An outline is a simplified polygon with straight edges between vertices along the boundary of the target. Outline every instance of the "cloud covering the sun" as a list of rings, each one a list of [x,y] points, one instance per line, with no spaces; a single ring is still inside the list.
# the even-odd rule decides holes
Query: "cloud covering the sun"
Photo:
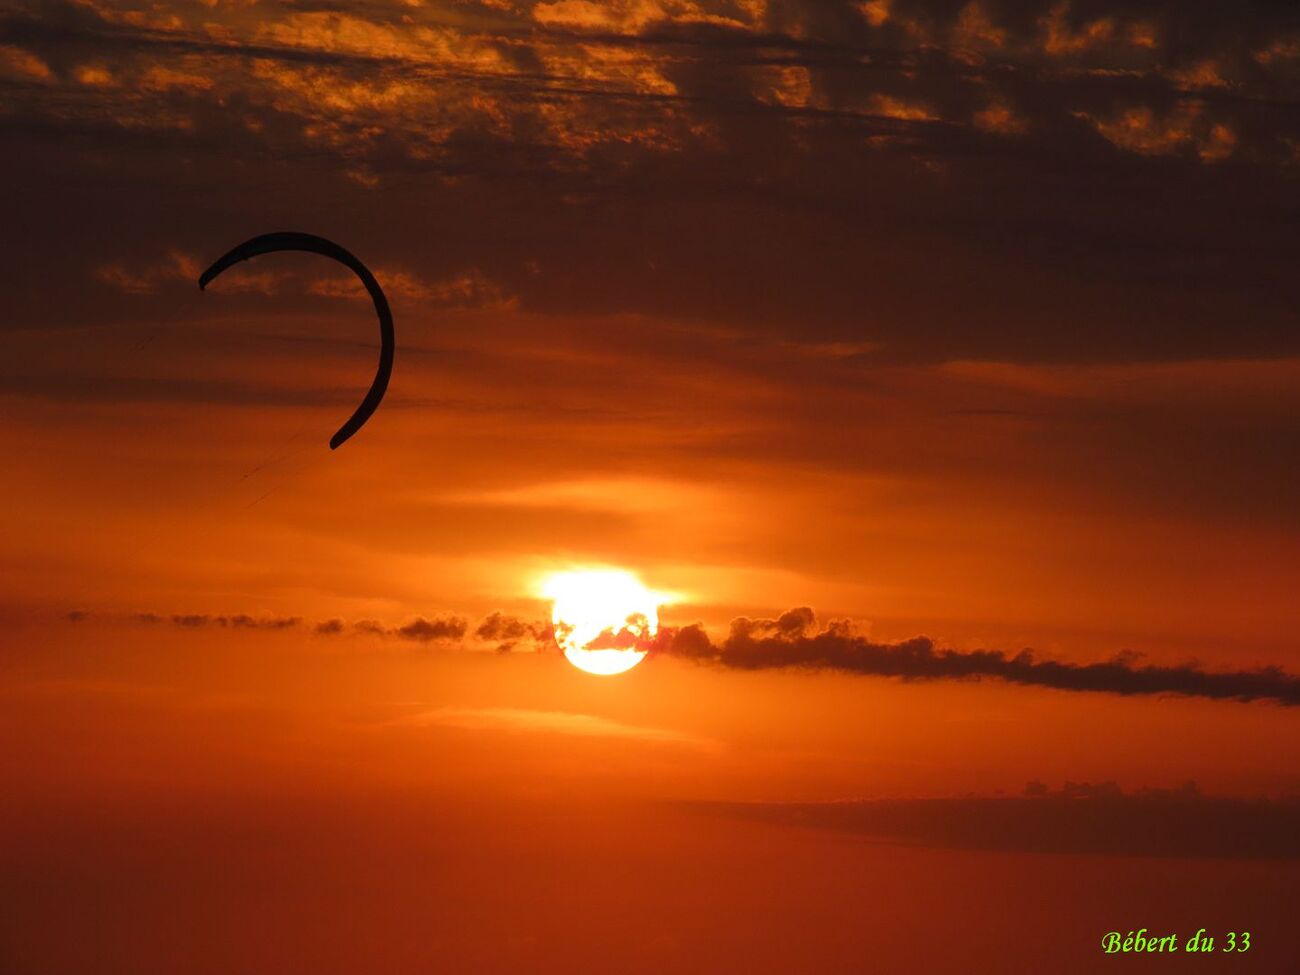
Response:
[[[1285,4],[1181,5],[1049,0],[413,4],[375,0],[338,7],[163,0],[149,5],[51,1],[11,3],[0,15],[0,132],[21,150],[0,156],[0,178],[13,187],[1,257],[0,393],[7,411],[3,448],[24,461],[5,485],[7,546],[0,573],[14,603],[56,613],[78,592],[92,611],[139,604],[230,617],[229,607],[338,638],[384,636],[396,645],[530,650],[550,639],[522,599],[531,573],[559,558],[628,566],[698,594],[709,630],[681,631],[677,646],[709,658],[728,620],[808,601],[830,616],[871,615],[882,647],[930,632],[936,669],[966,667],[942,648],[1033,646],[1064,661],[1097,660],[1125,645],[1234,672],[1273,660],[1294,672],[1300,336],[1294,322],[1294,210],[1300,203],[1300,13]],[[400,337],[392,387],[358,451],[327,455],[321,446],[374,368],[373,329],[354,285],[307,256],[275,255],[244,264],[200,294],[196,272],[233,243],[276,226],[323,233],[362,255],[389,291]],[[996,668],[1035,682],[1051,676],[1008,650]]]
[[[940,647],[924,635],[898,642],[877,642],[861,634],[855,621],[835,618],[819,628],[813,609],[799,606],[773,618],[735,618],[723,640],[714,640],[702,625],[661,626],[651,652],[740,671],[783,670],[894,678],[906,681],[985,680],[1071,692],[1092,692],[1131,696],[1179,695],[1220,701],[1269,702],[1285,706],[1300,706],[1300,677],[1275,666],[1238,670],[1209,669],[1192,662],[1174,665],[1144,663],[1141,654],[1126,649],[1107,660],[1082,663],[1047,658],[1028,648],[1013,652],[994,649],[962,650]],[[331,637],[346,633],[447,646],[491,646],[498,651],[556,652],[549,624],[493,612],[472,628],[463,616],[418,617],[398,626],[368,619],[349,624],[335,617],[312,625],[314,635]],[[181,628],[218,627],[276,630],[299,626],[301,618],[139,613],[124,617],[129,622],[155,624],[166,620]],[[94,617],[85,611],[72,611],[65,618],[78,624]]]

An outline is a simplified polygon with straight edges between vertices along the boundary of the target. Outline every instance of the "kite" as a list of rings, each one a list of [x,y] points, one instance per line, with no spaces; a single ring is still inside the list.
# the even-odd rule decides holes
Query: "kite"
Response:
[[[344,264],[357,275],[371,297],[379,320],[381,345],[378,367],[370,388],[353,414],[329,440],[331,450],[336,449],[356,433],[377,409],[385,394],[391,374],[394,357],[395,337],[392,315],[384,292],[370,270],[348,250],[323,237],[299,232],[274,232],[254,237],[234,247],[211,265],[198,279],[200,290],[231,266],[260,255],[282,251],[301,251],[323,255]]]

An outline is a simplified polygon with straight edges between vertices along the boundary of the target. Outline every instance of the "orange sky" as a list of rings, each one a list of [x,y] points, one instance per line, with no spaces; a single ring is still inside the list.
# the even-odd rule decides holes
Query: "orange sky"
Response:
[[[797,604],[870,622],[874,636],[895,640],[921,632],[954,646],[1030,647],[1084,660],[1128,647],[1164,661],[1195,657],[1219,665],[1294,664],[1296,566],[1285,457],[1270,448],[1297,404],[1295,360],[1095,365],[1036,365],[963,361],[911,365],[862,363],[794,344],[688,331],[682,324],[637,318],[562,319],[503,309],[438,315],[398,302],[402,354],[387,403],[350,450],[321,449],[370,372],[372,324],[361,301],[327,317],[256,317],[257,300],[239,318],[226,294],[178,296],[202,321],[69,331],[57,344],[27,330],[4,338],[10,368],[62,390],[13,398],[4,449],[20,462],[6,486],[5,587],[12,614],[82,610],[272,614],[401,622],[415,614],[545,613],[536,592],[539,574],[574,563],[626,565],[682,599],[668,617],[723,628],[733,614],[768,615]],[[318,354],[306,340],[320,334],[345,346]]]
[[[0,753],[15,802],[0,804],[0,969],[79,971],[286,971],[598,971],[612,952],[626,971],[904,971],[1096,970],[1095,941],[1115,926],[1252,926],[1266,936],[1258,971],[1287,970],[1286,893],[1294,890],[1294,842],[1245,799],[1296,797],[1300,723],[1287,703],[1063,690],[991,680],[904,680],[825,669],[750,669],[725,650],[733,622],[811,606],[817,626],[775,645],[792,653],[837,619],[862,647],[930,637],[935,648],[1117,667],[1299,673],[1300,332],[1294,321],[1300,19],[1286,4],[1177,5],[1142,2],[699,0],[358,0],[350,3],[21,1],[0,12],[0,126],[5,132],[0,341]],[[717,653],[702,662],[664,651],[619,679],[579,674],[543,639],[502,651],[484,619],[545,620],[539,581],[550,571],[598,565],[624,567],[675,598],[661,613],[670,628],[701,624]],[[365,292],[336,265],[308,255],[263,256],[198,291],[199,270],[241,239],[281,228],[325,234],[371,265],[393,304],[399,345],[388,398],[340,451],[325,445],[373,376],[377,336]],[[931,826],[884,836],[866,822],[824,829],[788,803],[889,799]],[[1020,835],[951,838],[986,813],[981,796],[1041,818],[1046,848]],[[1194,824],[1145,856],[1125,845],[1162,801]],[[1067,810],[1082,793],[1116,814],[1115,835],[1081,838]],[[613,905],[642,923],[587,926],[586,913]],[[1028,919],[1010,956],[1010,935],[1002,911]],[[1215,843],[1258,834],[1263,853]]]

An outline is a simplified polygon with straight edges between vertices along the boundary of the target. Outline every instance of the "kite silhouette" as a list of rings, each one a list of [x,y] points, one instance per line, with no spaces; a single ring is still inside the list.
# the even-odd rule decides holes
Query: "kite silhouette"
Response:
[[[300,232],[274,232],[253,237],[234,247],[212,264],[197,280],[200,290],[231,266],[260,255],[283,251],[300,251],[323,255],[341,263],[354,272],[364,285],[372,300],[379,320],[381,344],[378,367],[373,381],[363,400],[352,415],[335,433],[328,442],[331,450],[336,449],[356,433],[376,411],[384,396],[390,379],[394,357],[395,337],[392,315],[384,292],[371,272],[358,258],[341,246],[323,237]]]

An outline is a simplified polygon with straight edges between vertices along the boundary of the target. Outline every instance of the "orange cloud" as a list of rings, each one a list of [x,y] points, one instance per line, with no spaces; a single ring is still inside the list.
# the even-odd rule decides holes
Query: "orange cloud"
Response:
[[[958,51],[975,52],[986,50],[999,50],[1007,44],[1007,31],[996,26],[983,6],[977,0],[973,0],[960,10],[956,25],[952,33],[952,44]]]
[[[1229,87],[1230,83],[1222,74],[1218,62],[1213,59],[1206,59],[1182,68],[1168,70],[1165,75],[1180,88],[1190,90]]]
[[[870,112],[885,117],[908,121],[936,121],[939,117],[934,114],[930,107],[919,101],[912,101],[881,94],[872,97],[868,103]]]
[[[376,276],[390,297],[429,302],[454,307],[468,307],[510,309],[517,307],[518,299],[504,292],[502,288],[477,269],[471,269],[440,281],[426,282],[410,272],[383,268],[376,270]],[[367,299],[366,294],[353,276],[317,279],[309,283],[306,289],[309,293],[326,297]]]
[[[628,739],[646,742],[711,748],[716,747],[712,742],[673,730],[628,724],[586,714],[513,708],[455,708],[446,707],[421,711],[395,720],[395,724],[402,726],[439,726],[477,731],[517,732],[530,734],[545,733],[585,737]]]
[[[858,6],[862,14],[872,27],[880,27],[889,22],[892,14],[892,0],[861,0]]]
[[[74,77],[80,84],[93,87],[111,86],[114,82],[113,73],[101,65],[81,65],[74,70]]]
[[[789,108],[806,108],[814,95],[810,71],[803,66],[780,65],[764,67],[758,70],[755,76],[755,95],[760,101]]]
[[[536,4],[532,12],[535,21],[545,25],[594,30],[610,30],[622,33],[636,33],[655,23],[702,23],[746,29],[750,24],[738,19],[710,13],[690,0],[609,0],[605,2],[590,0],[554,0],[554,2]],[[759,8],[751,7],[751,14]]]
[[[196,73],[173,69],[162,65],[155,65],[147,70],[140,79],[139,83],[142,88],[148,91],[184,90],[194,92],[204,92],[213,88],[214,82],[212,78]]]
[[[1115,19],[1108,17],[1099,18],[1088,22],[1075,29],[1071,24],[1069,16],[1071,5],[1069,0],[1060,0],[1040,22],[1043,33],[1043,49],[1049,54],[1057,56],[1081,53],[1113,39],[1117,32]]]
[[[21,78],[46,81],[54,77],[48,65],[36,55],[18,46],[5,44],[0,46],[0,72]]]
[[[124,293],[140,295],[154,293],[167,283],[182,281],[192,283],[196,281],[202,269],[197,259],[190,255],[174,250],[169,252],[165,260],[148,266],[131,268],[119,263],[110,264],[99,267],[93,272],[96,279]],[[248,276],[234,287],[239,290],[264,290],[253,285],[263,276],[255,274]],[[270,282],[265,280],[264,285],[269,286]]]
[[[1286,61],[1300,59],[1300,34],[1277,38],[1261,50],[1254,52],[1252,56],[1254,60],[1263,65],[1270,66],[1280,61]]]
[[[409,24],[391,25],[348,14],[333,12],[295,12],[281,18],[259,23],[249,39],[256,43],[281,45],[296,49],[326,51],[375,58],[396,59],[491,72],[506,70],[508,66],[499,51],[481,34],[449,28]]]
[[[1237,144],[1235,134],[1225,124],[1205,122],[1199,103],[1183,102],[1163,118],[1147,107],[1131,107],[1111,116],[1102,117],[1080,112],[1075,115],[1089,122],[1102,137],[1120,149],[1137,154],[1154,156],[1167,155],[1190,150],[1205,162],[1218,162],[1233,154]]]
[[[1014,112],[1009,106],[1002,102],[995,102],[973,114],[972,120],[975,126],[984,131],[1005,135],[1015,135],[1022,134],[1028,130],[1028,121]]]
[[[1231,156],[1237,148],[1238,140],[1235,134],[1228,126],[1221,124],[1214,124],[1210,129],[1209,133],[1201,139],[1197,147],[1197,153],[1204,162],[1219,162]]]
[[[1138,21],[1130,25],[1128,31],[1128,39],[1131,46],[1142,49],[1153,50],[1159,46],[1159,33],[1155,24],[1147,21]]]
[[[540,50],[545,65],[555,74],[598,84],[602,87],[656,95],[677,95],[679,90],[663,73],[664,65],[660,60],[634,49],[603,44],[585,43],[573,46],[547,45]]]

